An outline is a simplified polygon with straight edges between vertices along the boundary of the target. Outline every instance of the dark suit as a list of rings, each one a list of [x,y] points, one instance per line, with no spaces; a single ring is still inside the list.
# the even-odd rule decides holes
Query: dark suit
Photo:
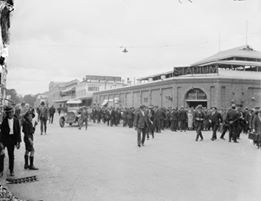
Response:
[[[229,141],[230,143],[232,138],[234,142],[237,142],[237,131],[238,121],[240,117],[240,114],[234,109],[230,109],[227,113],[226,119],[226,123],[227,121],[229,125]]]
[[[195,117],[195,122],[197,137],[196,135],[196,140],[197,142],[199,137],[200,137],[202,141],[203,139],[202,131],[203,129],[204,113],[201,111],[202,112],[197,111],[195,113],[194,119]]]
[[[134,126],[136,127],[137,131],[137,142],[138,146],[143,145],[144,145],[146,133],[146,129],[148,128],[148,117],[145,111],[142,113],[140,110],[138,113],[137,111],[134,121]],[[141,133],[142,135],[142,140],[141,137]]]
[[[7,118],[4,119],[1,126],[1,133],[0,142],[5,146],[3,147],[7,147],[9,160],[9,169],[12,174],[14,167],[14,151],[15,145],[16,145],[21,142],[21,133],[19,121],[16,117],[14,117],[13,124],[13,132],[14,132],[11,136],[10,134],[10,130],[8,120]],[[2,168],[4,164],[2,163],[0,165]]]
[[[216,133],[218,129],[220,124],[222,121],[222,117],[220,113],[216,111],[217,112],[211,113],[210,119],[211,121],[212,131],[213,129],[213,134],[211,139],[213,140],[217,139]]]

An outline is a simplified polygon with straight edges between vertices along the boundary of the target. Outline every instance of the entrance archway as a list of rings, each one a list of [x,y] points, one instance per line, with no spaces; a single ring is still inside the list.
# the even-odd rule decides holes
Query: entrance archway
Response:
[[[188,107],[192,107],[195,108],[199,105],[202,105],[203,107],[207,107],[207,97],[206,93],[202,90],[198,88],[194,88],[190,90],[189,90],[186,95],[185,97],[185,101]]]

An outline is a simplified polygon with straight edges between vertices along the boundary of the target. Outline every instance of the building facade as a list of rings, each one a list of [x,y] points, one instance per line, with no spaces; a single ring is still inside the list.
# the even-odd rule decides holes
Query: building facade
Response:
[[[65,104],[68,100],[73,99],[76,97],[76,87],[79,83],[79,80],[76,79],[68,82],[50,82],[49,84],[48,99],[48,105],[51,106],[53,105],[57,107],[58,106]]]
[[[14,5],[13,0],[0,0],[0,22],[1,20],[0,27],[0,120],[1,122],[3,111],[3,107],[8,104],[14,104],[13,102],[6,97],[6,87],[7,69],[7,65],[6,60],[8,56],[9,35],[10,21],[10,14],[14,9]]]
[[[115,76],[104,76],[90,75],[86,75],[84,79],[80,82],[79,80],[73,80],[69,82],[50,82],[49,87],[48,97],[48,101],[49,105],[62,106],[69,100],[72,99],[79,99],[83,101],[83,104],[88,106],[92,104],[93,94],[95,92],[111,89],[121,88],[119,87],[127,86],[127,84],[123,83],[121,77]]]
[[[138,107],[141,105],[151,105],[163,107],[195,107],[200,104],[207,108],[216,107],[220,109],[226,109],[230,107],[232,103],[246,107],[252,108],[261,106],[261,53],[246,46],[233,49],[221,52],[200,62],[195,65],[175,68],[169,72],[142,78],[139,80],[141,84],[123,88],[98,92],[94,93],[93,102],[98,105],[103,105],[109,102],[111,106],[122,107]]]

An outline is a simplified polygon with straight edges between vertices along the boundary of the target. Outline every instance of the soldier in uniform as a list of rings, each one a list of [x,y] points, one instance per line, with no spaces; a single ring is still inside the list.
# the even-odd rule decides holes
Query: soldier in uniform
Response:
[[[213,133],[212,136],[211,140],[213,141],[217,139],[217,135],[216,134],[218,129],[220,125],[221,122],[222,124],[222,117],[220,113],[218,112],[216,107],[214,107],[213,106],[212,111],[209,118]]]
[[[0,143],[0,147],[7,147],[9,162],[9,164],[10,176],[14,176],[14,154],[15,146],[18,150],[20,148],[21,136],[20,124],[18,119],[14,116],[14,111],[12,107],[7,106],[5,109],[5,113],[6,115],[1,125]],[[0,170],[3,170],[4,166],[4,160],[0,160]],[[3,159],[2,156],[1,159]]]
[[[202,105],[198,105],[196,109],[195,115],[194,117],[195,121],[196,133],[197,133],[196,137],[196,141],[198,141],[198,138],[200,137],[202,141],[203,139],[202,131],[203,129],[204,114],[202,110]]]
[[[34,117],[35,116],[33,112],[29,111],[25,114],[23,124],[23,128],[22,130],[24,134],[25,151],[25,155],[24,156],[25,162],[24,169],[34,170],[38,170],[39,169],[34,166],[34,154],[35,150],[33,144],[33,137],[35,130],[35,126],[37,125],[36,121],[34,125],[33,125],[32,121]],[[30,164],[29,166],[28,160],[30,157]]]

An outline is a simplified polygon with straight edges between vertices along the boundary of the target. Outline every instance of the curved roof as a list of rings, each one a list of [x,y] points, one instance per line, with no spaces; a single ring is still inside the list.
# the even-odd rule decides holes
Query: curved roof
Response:
[[[247,45],[243,45],[245,46],[242,46],[226,50],[222,51],[219,52],[211,56],[197,62],[192,64],[191,66],[205,65],[206,64],[219,61],[222,60],[227,60],[225,59],[231,60],[228,58],[234,57],[238,57],[256,59],[261,60],[261,52],[253,49]]]

